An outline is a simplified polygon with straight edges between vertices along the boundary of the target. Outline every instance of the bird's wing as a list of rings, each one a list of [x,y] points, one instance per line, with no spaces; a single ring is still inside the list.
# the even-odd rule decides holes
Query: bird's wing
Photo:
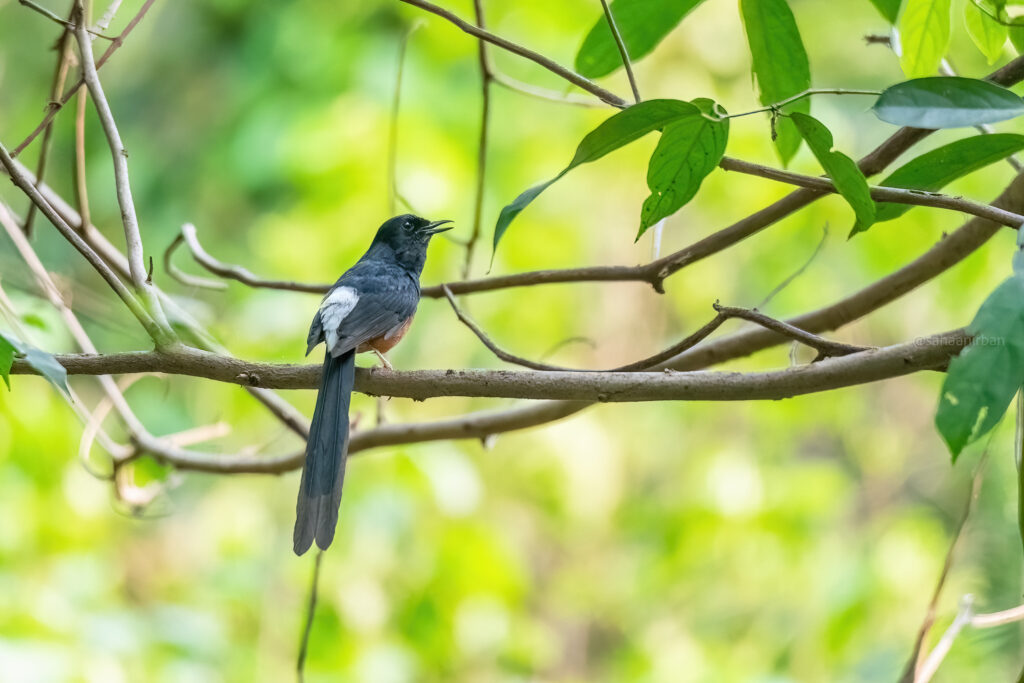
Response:
[[[331,354],[337,357],[369,340],[386,335],[405,323],[415,312],[420,293],[416,283],[402,268],[376,264],[365,265],[361,262],[345,274],[328,293],[314,317],[308,340],[309,349],[324,339]]]

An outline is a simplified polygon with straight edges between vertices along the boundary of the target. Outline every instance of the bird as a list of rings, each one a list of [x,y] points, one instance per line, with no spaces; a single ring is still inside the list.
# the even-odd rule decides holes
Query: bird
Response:
[[[434,235],[452,229],[451,220],[430,221],[409,213],[386,220],[378,229],[368,250],[327,292],[314,316],[308,334],[306,356],[323,341],[326,345],[320,385],[309,432],[296,509],[296,520],[293,535],[293,551],[300,556],[310,548],[314,540],[321,550],[326,550],[334,539],[344,478],[349,434],[349,408],[355,373],[355,353],[373,351],[388,369],[392,367],[383,355],[401,340],[411,325],[420,297],[419,279],[425,263],[428,244]]]

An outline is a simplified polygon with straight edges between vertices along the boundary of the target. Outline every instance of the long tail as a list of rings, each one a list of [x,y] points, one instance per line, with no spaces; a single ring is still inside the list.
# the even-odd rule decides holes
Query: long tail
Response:
[[[296,521],[293,534],[293,547],[296,554],[301,555],[308,550],[315,538],[318,548],[327,549],[334,537],[344,477],[349,435],[349,407],[355,372],[355,353],[351,351],[334,359],[328,350],[324,362],[321,383],[312,420],[296,509]]]

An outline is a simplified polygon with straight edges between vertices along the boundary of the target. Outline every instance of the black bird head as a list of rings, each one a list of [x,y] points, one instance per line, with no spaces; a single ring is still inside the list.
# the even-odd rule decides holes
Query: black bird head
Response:
[[[411,214],[403,214],[390,219],[380,226],[373,241],[370,251],[390,251],[401,265],[418,275],[425,261],[426,249],[431,237],[436,234],[452,229],[452,227],[439,227],[452,221],[448,220],[431,221]]]

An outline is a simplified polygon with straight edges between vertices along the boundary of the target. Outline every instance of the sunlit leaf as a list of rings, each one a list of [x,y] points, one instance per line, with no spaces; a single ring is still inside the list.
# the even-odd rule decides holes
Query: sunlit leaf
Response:
[[[760,100],[763,105],[771,105],[809,89],[811,84],[809,63],[794,16],[785,0],[740,0],[740,6],[752,59],[752,68],[760,93]],[[792,159],[800,145],[801,137],[789,119],[781,118],[776,121],[776,148],[784,165]],[[807,114],[810,110],[810,100],[805,98],[790,105],[787,110]]]
[[[966,445],[988,432],[997,424],[1024,381],[1024,274],[1018,271],[999,286],[984,302],[968,329],[975,339],[960,355],[952,360],[942,388],[935,421],[955,460]]]
[[[995,63],[1003,54],[1008,33],[1007,28],[994,19],[972,2],[967,2],[965,6],[965,22],[968,33],[974,43],[991,64]]]
[[[1,377],[9,390],[10,384],[9,376],[15,354],[15,347],[0,333],[0,379]]]
[[[855,212],[856,222],[851,234],[865,230],[873,224],[875,217],[875,204],[870,195],[870,190],[865,177],[852,159],[843,153],[833,150],[833,138],[829,130],[821,123],[810,116],[794,112],[791,117],[796,127],[817,159],[831,179],[840,195],[844,197]]]
[[[875,7],[890,24],[895,24],[899,14],[901,0],[870,0]]]
[[[1024,149],[1024,135],[998,133],[989,135],[980,135],[958,140],[920,155],[895,171],[878,184],[887,187],[937,191],[957,179]],[[912,209],[911,205],[888,203],[878,203],[876,214],[876,222],[892,220]]]
[[[677,211],[695,196],[703,180],[720,162],[724,154],[728,137],[729,119],[713,120],[707,117],[715,114],[713,101],[702,98],[693,102],[706,116],[702,116],[699,112],[676,121],[665,128],[650,161],[647,174],[647,183],[652,193],[643,204],[638,238],[651,226]]]
[[[610,6],[611,11],[624,42],[631,60],[638,60],[650,53],[665,36],[693,9],[704,0],[614,0]],[[588,33],[576,56],[575,63],[576,71],[589,78],[598,78],[611,73],[622,66],[622,59],[603,12]]]
[[[903,70],[907,77],[912,78],[927,76],[935,73],[949,46],[951,29],[951,0],[907,0],[902,15],[899,20],[899,33],[902,52],[900,62]]]
[[[0,332],[0,374],[9,388],[9,373],[12,362],[4,363],[6,355],[5,348],[10,347],[13,351],[12,357],[21,357],[33,369],[59,389],[65,393],[69,393],[67,382],[67,374],[65,368],[59,364],[53,355],[28,345]]]
[[[631,106],[613,115],[584,137],[569,165],[554,178],[526,190],[501,210],[494,232],[493,244],[495,249],[514,218],[544,190],[575,167],[595,160],[655,130],[659,130],[680,118],[697,116],[701,113],[694,104],[677,100],[653,99]]]
[[[929,129],[973,126],[1011,119],[1024,113],[1024,101],[1010,90],[983,80],[958,77],[932,77],[906,81],[887,88],[878,99],[873,109],[878,118],[894,125],[916,127]]]

